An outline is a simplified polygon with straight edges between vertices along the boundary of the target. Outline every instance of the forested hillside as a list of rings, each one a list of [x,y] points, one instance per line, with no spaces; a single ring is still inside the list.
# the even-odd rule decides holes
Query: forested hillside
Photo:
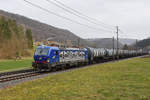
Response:
[[[32,49],[33,44],[32,35],[32,31],[29,29],[25,29],[22,25],[18,25],[15,20],[12,20],[2,16],[0,16],[0,58],[15,58],[17,56],[25,56],[30,55],[29,50],[30,49]]]
[[[75,42],[75,45],[78,45],[78,41],[80,38],[80,44],[85,46],[86,45],[91,43],[87,43],[87,41],[75,35],[75,34],[68,30],[64,29],[62,29],[49,25],[46,24],[32,19],[16,14],[11,13],[4,11],[0,10],[0,15],[5,16],[11,19],[16,20],[16,22],[25,26],[26,27],[31,28],[33,33],[33,37],[35,41],[42,41],[47,39],[50,38],[54,41],[60,41],[61,43],[65,43],[66,41],[64,40],[71,40],[74,45]]]
[[[142,40],[137,43],[137,46],[141,48],[147,48],[148,47],[149,49],[150,45],[150,38],[149,38]]]

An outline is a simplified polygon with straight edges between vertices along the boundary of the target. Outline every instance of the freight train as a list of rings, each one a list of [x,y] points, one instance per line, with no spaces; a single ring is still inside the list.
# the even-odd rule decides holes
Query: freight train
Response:
[[[33,68],[36,70],[40,71],[51,70],[60,68],[65,69],[63,68],[68,68],[74,66],[76,66],[85,65],[93,63],[97,63],[105,60],[106,62],[107,60],[109,61],[113,59],[119,59],[132,57],[139,56],[146,54],[147,53],[141,50],[120,50],[112,49],[96,48],[92,48],[88,47],[84,48],[63,48],[48,46],[44,46],[44,45],[42,46],[38,46],[35,51],[34,56],[34,61],[32,64]]]

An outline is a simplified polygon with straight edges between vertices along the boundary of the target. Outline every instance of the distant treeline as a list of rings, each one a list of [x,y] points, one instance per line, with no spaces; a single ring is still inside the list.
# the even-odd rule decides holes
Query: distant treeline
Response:
[[[138,47],[145,48],[150,46],[150,38],[146,39],[145,39],[138,42],[137,45]]]
[[[6,18],[2,16],[0,16],[0,58],[15,58],[17,56],[28,56],[30,55],[29,50],[33,48],[33,47],[32,30],[30,29],[25,29],[22,25],[18,25],[15,20],[13,20]]]

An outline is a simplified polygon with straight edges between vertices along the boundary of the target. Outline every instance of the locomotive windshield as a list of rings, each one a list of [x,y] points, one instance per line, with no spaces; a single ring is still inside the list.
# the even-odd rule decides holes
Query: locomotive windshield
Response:
[[[36,48],[35,55],[48,55],[48,53],[49,49],[42,48],[38,48],[37,50]]]

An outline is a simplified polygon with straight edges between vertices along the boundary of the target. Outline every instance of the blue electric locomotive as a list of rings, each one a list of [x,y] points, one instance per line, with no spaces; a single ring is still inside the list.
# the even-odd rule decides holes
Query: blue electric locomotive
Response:
[[[54,68],[60,67],[64,68],[62,67],[68,67],[72,65],[76,65],[83,63],[85,64],[88,63],[88,50],[84,48],[85,49],[71,48],[61,49],[57,47],[45,46],[38,46],[34,54],[34,63],[33,61],[32,65],[34,68],[34,69],[42,71],[40,70],[50,70]]]

